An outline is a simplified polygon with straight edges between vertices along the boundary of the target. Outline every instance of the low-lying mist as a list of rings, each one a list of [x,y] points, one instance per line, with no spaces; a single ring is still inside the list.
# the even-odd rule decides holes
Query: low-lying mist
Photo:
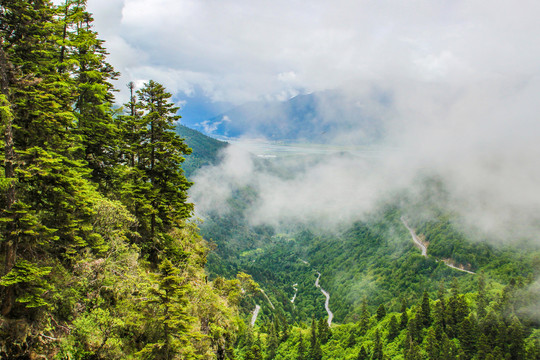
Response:
[[[473,83],[439,84],[431,82],[406,81],[386,83],[382,88],[390,100],[384,103],[363,100],[372,98],[369,87],[356,88],[352,86],[344,90],[348,96],[357,98],[365,113],[380,122],[384,132],[383,138],[373,145],[361,147],[350,146],[355,133],[364,134],[361,127],[351,128],[355,113],[347,115],[347,130],[336,135],[334,145],[347,138],[346,146],[305,153],[300,152],[263,160],[242,147],[242,139],[224,150],[220,165],[201,169],[195,176],[191,196],[201,217],[209,210],[227,212],[227,200],[237,188],[250,187],[256,190],[258,197],[247,212],[251,223],[277,226],[294,223],[314,224],[323,229],[336,229],[360,219],[376,210],[381,203],[407,198],[417,215],[429,216],[429,207],[437,206],[455,215],[463,227],[476,237],[496,242],[527,242],[538,247],[540,224],[540,124],[537,118],[540,113],[540,102],[535,100],[540,89],[538,78],[524,80],[486,79]],[[436,178],[442,186],[438,190],[426,187],[426,178]],[[427,198],[429,202],[423,210],[420,201]],[[253,113],[252,119],[256,123],[258,115]],[[331,108],[334,104],[326,102],[324,106]]]

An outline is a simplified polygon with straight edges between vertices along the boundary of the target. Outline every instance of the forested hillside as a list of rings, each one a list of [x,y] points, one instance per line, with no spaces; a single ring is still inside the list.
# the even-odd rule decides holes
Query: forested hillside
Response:
[[[206,215],[200,231],[187,193],[196,170],[219,162],[219,151],[228,146],[179,125],[180,116],[170,94],[160,83],[150,80],[138,87],[128,82],[129,101],[120,108],[114,102],[113,80],[119,76],[107,61],[107,50],[94,29],[84,0],[67,0],[59,7],[48,1],[0,1],[0,115],[2,132],[0,186],[2,190],[0,224],[0,358],[5,359],[308,359],[421,359],[530,360],[540,358],[540,323],[538,318],[540,262],[539,249],[535,244],[497,246],[464,232],[457,215],[428,201],[409,202],[402,193],[380,202],[368,215],[329,231],[292,221],[286,226],[253,225],[249,218],[250,205],[259,201],[258,189],[247,184],[232,189],[226,213],[215,208]],[[254,166],[286,179],[295,166],[308,167],[317,162],[319,155],[311,155],[301,164],[260,159]],[[419,208],[426,208],[431,216],[416,216]]]
[[[196,170],[204,166],[215,165],[219,162],[219,151],[226,147],[227,143],[211,138],[199,132],[198,132],[180,124],[176,128],[176,132],[192,150],[192,153],[187,157],[182,166],[183,169],[187,178],[190,179]]]
[[[0,357],[4,359],[123,359],[222,358],[231,351],[240,322],[236,307],[242,295],[240,280],[208,282],[204,270],[208,250],[195,225],[189,221],[194,206],[187,201],[188,182],[181,167],[184,157],[192,151],[175,132],[178,108],[170,101],[171,95],[158,83],[150,81],[137,90],[130,83],[131,99],[120,111],[113,108],[113,81],[118,75],[107,61],[105,47],[92,27],[92,16],[85,9],[85,1],[68,0],[56,8],[50,1],[1,1],[0,6],[0,107],[2,142],[0,185],[2,189],[0,239],[1,278]]]
[[[257,198],[257,192],[252,189],[243,189],[234,193],[230,211],[222,216],[212,212],[202,227],[203,234],[218,243],[216,254],[211,255],[208,269],[215,274],[234,274],[237,270],[252,275],[270,299],[259,298],[255,303],[260,307],[252,333],[242,335],[238,350],[243,358],[264,358],[273,359],[496,359],[500,358],[533,359],[538,356],[539,345],[538,318],[533,315],[539,299],[535,281],[540,274],[540,252],[536,246],[517,248],[511,245],[497,246],[483,240],[471,238],[459,229],[459,220],[442,209],[431,209],[429,217],[413,215],[423,201],[406,202],[401,195],[389,200],[364,220],[342,228],[340,232],[315,230],[299,225],[295,230],[282,233],[270,227],[250,227],[246,210]],[[322,288],[330,295],[329,308],[334,316],[330,331],[333,335],[329,338],[327,321],[329,314],[325,306],[325,294],[315,285],[318,277]],[[428,247],[424,257],[412,237],[411,231]],[[423,323],[421,311],[430,312],[430,320]],[[428,209],[436,204],[424,201],[423,206]],[[460,309],[448,309],[450,303]],[[314,330],[305,329],[312,322]]]

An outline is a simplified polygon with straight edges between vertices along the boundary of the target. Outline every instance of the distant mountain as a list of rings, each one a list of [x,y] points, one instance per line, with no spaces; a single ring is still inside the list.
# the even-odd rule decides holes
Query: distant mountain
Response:
[[[178,125],[176,131],[179,136],[185,139],[186,144],[193,150],[191,154],[187,156],[185,161],[182,166],[188,179],[192,176],[197,169],[207,165],[215,165],[219,160],[218,155],[219,151],[228,145],[226,142],[220,141],[205,135],[198,131],[194,130],[182,125]]]
[[[300,142],[363,144],[372,143],[380,138],[384,131],[381,121],[366,111],[364,104],[369,101],[371,105],[384,106],[387,102],[387,98],[379,94],[370,99],[362,101],[357,98],[350,97],[339,91],[332,90],[303,95],[299,95],[284,102],[270,101],[251,102],[234,108],[199,124],[202,131],[209,135],[221,137],[236,138],[241,136],[258,137],[264,137],[270,140]]]

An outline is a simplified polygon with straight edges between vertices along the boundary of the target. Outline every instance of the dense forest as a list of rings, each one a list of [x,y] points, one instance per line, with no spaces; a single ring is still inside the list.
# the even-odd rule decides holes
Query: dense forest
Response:
[[[227,143],[213,139],[195,130],[189,128],[180,124],[178,124],[176,128],[176,132],[189,146],[193,150],[189,157],[188,155],[182,165],[185,175],[189,179],[193,176],[196,171],[202,167],[207,166],[216,165],[220,159],[220,151],[226,147]]]
[[[304,229],[288,235],[265,232],[259,227],[251,228],[242,216],[241,206],[232,212],[216,219],[211,216],[201,228],[209,238],[215,230],[217,240],[230,236],[235,239],[234,248],[241,250],[231,257],[229,245],[218,243],[216,253],[211,255],[208,269],[215,273],[232,273],[240,271],[250,274],[266,292],[270,302],[260,295],[248,304],[253,309],[257,303],[262,309],[253,328],[239,339],[239,355],[249,359],[535,359],[539,357],[540,343],[539,321],[535,314],[540,299],[535,282],[539,275],[539,252],[536,248],[518,249],[494,245],[469,239],[449,221],[450,216],[432,217],[429,222],[414,221],[423,225],[417,231],[430,241],[425,257],[415,245],[401,215],[408,210],[397,206],[384,206],[369,219],[344,229],[341,234],[323,234]],[[335,320],[329,328],[324,294],[314,285],[319,273],[321,286],[331,295],[329,305]],[[239,225],[230,230],[216,226],[216,222],[232,216],[240,216]],[[440,253],[439,247],[452,248],[446,253]],[[438,242],[430,238],[435,235],[439,238]],[[229,256],[222,259],[220,251]]]
[[[2,190],[0,224],[0,359],[307,359],[501,359],[540,359],[540,325],[538,317],[540,261],[538,248],[495,247],[488,242],[470,238],[460,230],[454,215],[439,209],[428,219],[415,217],[411,209],[428,203],[403,205],[401,198],[389,199],[367,219],[343,227],[339,233],[315,231],[307,226],[290,227],[285,231],[249,224],[246,213],[259,194],[248,186],[233,190],[228,213],[209,213],[200,225],[187,195],[197,169],[219,162],[218,151],[227,145],[179,125],[180,116],[170,94],[160,83],[149,81],[139,88],[129,82],[130,101],[120,107],[115,103],[113,82],[119,75],[107,61],[107,50],[94,29],[84,0],[67,0],[57,7],[49,1],[0,0],[0,115],[2,128],[0,186]],[[426,257],[415,247],[404,217],[428,246]],[[287,177],[287,166],[261,160],[257,166]],[[326,299],[335,317],[330,322]]]
[[[138,90],[128,83],[131,94],[129,102],[119,109],[113,105],[115,91],[111,83],[118,75],[107,61],[107,51],[92,26],[92,16],[85,10],[85,0],[67,0],[58,8],[48,1],[2,1],[0,8],[0,113],[3,134],[0,185],[2,189],[1,244],[1,280],[0,357],[8,359],[54,358],[59,359],[120,359],[223,358],[233,345],[239,323],[236,305],[240,297],[241,280],[207,282],[204,270],[208,248],[190,219],[194,206],[187,201],[188,182],[180,165],[191,151],[175,131],[178,111],[164,87],[151,80]]]

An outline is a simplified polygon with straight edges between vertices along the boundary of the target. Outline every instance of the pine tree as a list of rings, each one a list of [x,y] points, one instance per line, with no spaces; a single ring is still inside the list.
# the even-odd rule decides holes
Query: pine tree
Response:
[[[93,205],[100,197],[88,180],[85,163],[77,159],[76,153],[81,147],[79,139],[72,131],[76,124],[72,111],[73,93],[69,74],[61,74],[56,71],[58,49],[57,34],[53,8],[48,1],[12,1],[2,5],[1,20],[2,44],[0,54],[3,99],[9,103],[10,117],[2,117],[11,120],[6,123],[6,142],[5,177],[11,181],[3,205],[3,225],[2,232],[5,236],[2,252],[6,254],[3,275],[11,277],[10,286],[3,288],[3,314],[9,314],[14,304],[16,287],[20,293],[19,300],[26,299],[25,290],[43,283],[45,264],[55,257],[64,262],[69,262],[74,254],[83,247],[90,246],[98,252],[104,249],[103,239],[92,231]],[[25,278],[36,280],[31,284],[21,278],[17,281],[9,274],[18,262],[34,275]],[[26,303],[39,303],[38,298]]]
[[[176,113],[179,109],[169,102],[171,94],[166,92],[163,86],[153,81],[149,81],[143,88],[137,91],[139,100],[138,107],[143,113],[142,118],[143,122],[141,143],[146,144],[141,150],[138,168],[144,170],[146,177],[152,186],[151,192],[148,196],[152,207],[147,224],[150,238],[155,239],[157,234],[165,232],[179,220],[186,218],[190,215],[193,207],[187,200],[187,190],[190,184],[185,177],[181,168],[181,164],[184,160],[183,155],[189,154],[191,150],[187,146],[174,131],[175,122],[180,118]]]
[[[532,360],[539,359],[540,357],[540,339],[536,339],[531,342],[527,350],[527,360]]]
[[[357,330],[357,326],[353,326],[350,330],[346,343],[347,348],[351,348],[355,346],[357,342],[357,333],[356,335]]]
[[[487,304],[485,284],[485,278],[483,273],[480,273],[478,277],[478,287],[476,301],[477,315],[480,320],[486,316],[486,310]]]
[[[460,341],[461,347],[465,355],[465,359],[471,359],[475,353],[476,349],[477,331],[475,327],[475,321],[470,319],[469,317],[463,320],[458,326],[458,338]]]
[[[119,131],[112,118],[113,87],[110,81],[117,78],[118,74],[106,60],[107,52],[103,46],[103,42],[92,29],[93,18],[86,10],[86,0],[67,0],[59,9],[62,19],[62,46],[60,55],[60,69],[71,72],[71,78],[76,92],[76,96],[73,108],[77,121],[75,133],[81,137],[82,146],[81,157],[87,161],[92,171],[92,180],[103,187],[110,184],[113,166],[118,162]]]
[[[481,333],[485,335],[488,343],[491,348],[494,348],[497,344],[498,339],[500,338],[499,331],[501,328],[501,322],[497,315],[494,311],[489,311],[488,313],[480,323],[480,327]]]
[[[427,291],[424,290],[423,295],[422,303],[421,304],[420,311],[419,315],[420,315],[423,327],[425,328],[430,326],[432,321],[431,314],[431,309],[429,297]]]
[[[428,333],[425,340],[426,344],[426,351],[430,359],[434,360],[438,360],[439,359],[440,347],[439,343],[437,339],[436,333],[433,327],[428,330]]]
[[[491,348],[488,342],[487,338],[485,334],[481,334],[478,340],[477,349],[477,355],[478,360],[485,360],[487,356],[490,352]]]
[[[522,360],[526,359],[526,354],[524,342],[524,338],[523,327],[519,319],[515,316],[514,316],[508,329],[508,337],[509,341],[508,348],[509,352],[511,355],[511,360]]]
[[[406,304],[403,300],[401,306],[400,325],[399,323],[401,331],[402,330],[406,328],[407,328],[408,321],[408,317]]]
[[[18,256],[19,239],[16,235],[17,229],[17,213],[14,207],[17,200],[15,164],[19,161],[15,146],[16,137],[14,130],[18,124],[16,109],[15,105],[19,101],[24,85],[23,80],[25,73],[32,63],[30,57],[34,49],[39,43],[35,38],[33,42],[21,40],[27,36],[31,39],[35,35],[40,36],[39,28],[50,19],[38,16],[41,6],[19,1],[14,1],[9,3],[2,3],[0,10],[0,79],[2,128],[4,128],[4,174],[5,198],[2,199],[3,237],[1,252],[4,256],[4,264],[0,275],[5,276],[13,270],[16,264]],[[2,286],[2,315],[9,315],[15,301],[15,284]],[[51,17],[50,13],[44,16]]]
[[[383,348],[382,343],[378,329],[377,329],[375,333],[374,345],[373,352],[371,358],[373,360],[383,360],[384,355],[383,354]]]
[[[443,332],[440,341],[440,359],[456,359],[457,357],[457,350],[454,344],[449,338],[445,332]]]
[[[321,360],[322,358],[322,351],[319,340],[317,334],[317,328],[315,319],[313,318],[312,320],[310,334],[310,345],[309,349],[308,360]]]
[[[388,330],[388,341],[390,342],[394,340],[399,334],[400,331],[399,328],[396,317],[395,315],[392,315],[390,319]]]
[[[2,125],[5,129],[4,164],[4,171],[2,185],[2,189],[5,189],[5,199],[2,199],[3,207],[3,214],[4,219],[9,221],[4,231],[4,238],[0,248],[0,253],[4,254],[4,263],[0,275],[5,276],[14,268],[17,255],[17,248],[18,242],[15,233],[15,215],[12,211],[16,198],[14,181],[15,177],[14,167],[15,157],[13,139],[13,115],[10,101],[9,80],[12,66],[7,58],[4,49],[3,35],[0,39],[0,97],[0,120]],[[0,297],[3,305],[1,311],[2,315],[7,315],[11,310],[14,300],[14,290],[13,286],[5,286],[0,293]]]
[[[404,351],[404,359],[407,360],[421,360],[422,358],[419,347],[415,341],[414,341],[410,335],[408,335],[406,341],[406,343]]]
[[[417,316],[416,316],[410,320],[407,326],[408,334],[412,340],[418,344],[422,342],[422,324],[421,319]]]
[[[383,319],[386,315],[386,310],[384,306],[384,304],[380,304],[378,308],[376,313],[376,317],[377,321],[379,321]]]
[[[434,322],[438,325],[444,330],[446,327],[446,317],[447,313],[446,306],[445,293],[444,282],[441,282],[439,286],[438,293],[438,302],[436,302],[435,313],[433,317]]]
[[[463,295],[458,295],[456,292],[449,300],[447,308],[447,313],[446,317],[447,321],[447,332],[451,338],[457,337],[459,331],[458,326],[469,314],[469,309],[465,299]]]
[[[122,202],[137,216],[139,226],[138,231],[140,238],[136,240],[153,264],[162,253],[167,253],[169,257],[182,256],[172,240],[167,234],[174,227],[182,226],[182,221],[191,215],[193,205],[187,202],[187,191],[190,185],[184,175],[181,167],[184,157],[191,151],[183,141],[174,131],[175,124],[181,116],[176,115],[178,108],[170,102],[171,94],[167,93],[162,85],[150,80],[143,88],[136,91],[137,103],[133,94],[134,84],[128,85],[132,94],[130,101],[126,106],[128,113],[120,117],[122,124],[123,143],[120,145],[125,163],[117,185]]]
[[[285,317],[281,315],[280,315],[279,319],[281,319],[282,327],[282,333],[280,339],[280,343],[284,342],[288,340],[290,333],[289,335],[290,328]]]
[[[300,334],[297,348],[297,353],[296,360],[306,360],[306,352],[304,340],[302,334]]]
[[[136,167],[137,162],[140,158],[140,154],[139,154],[142,144],[139,143],[142,136],[142,126],[141,114],[137,107],[137,99],[135,93],[135,85],[133,82],[129,82],[127,86],[130,92],[129,102],[123,105],[127,110],[127,114],[120,115],[116,118],[120,119],[121,125],[122,139],[124,140],[121,145],[121,151],[126,165],[133,168]]]
[[[357,360],[367,360],[369,359],[368,354],[364,346],[363,345],[360,349],[359,354],[358,352]]]
[[[500,346],[496,346],[486,359],[490,358],[494,360],[497,359],[505,359],[505,356],[503,351]]]
[[[367,330],[369,326],[370,318],[370,314],[368,309],[367,300],[365,297],[362,301],[360,313],[360,318],[359,322],[360,330],[360,334],[364,334]]]
[[[320,344],[323,345],[327,343],[331,336],[331,330],[328,324],[328,321],[324,318],[320,318],[318,322],[318,336]]]
[[[438,300],[435,305],[435,309],[433,319],[434,325],[439,327],[444,330],[446,326],[446,320],[445,318],[447,314],[446,313],[445,305],[444,300]]]
[[[158,315],[154,318],[154,325],[160,329],[156,332],[158,335],[154,342],[149,342],[139,353],[143,358],[152,359],[160,358],[167,359],[174,357],[177,353],[187,357],[193,351],[189,344],[188,332],[192,326],[194,319],[188,315],[187,310],[186,286],[182,284],[186,281],[180,275],[180,270],[176,267],[166,258],[159,266],[160,273],[156,276],[156,280],[158,287],[151,289],[151,293],[152,297],[146,301],[149,313]]]
[[[270,360],[274,358],[276,354],[276,351],[279,345],[278,334],[273,321],[270,325],[266,346],[266,359]]]

